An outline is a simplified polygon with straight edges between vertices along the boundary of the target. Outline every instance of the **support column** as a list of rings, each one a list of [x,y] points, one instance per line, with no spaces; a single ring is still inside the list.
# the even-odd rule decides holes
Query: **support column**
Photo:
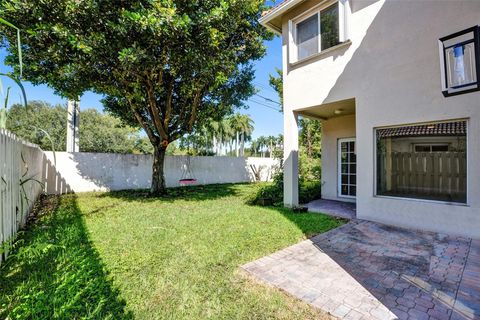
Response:
[[[284,114],[284,205],[288,207],[296,206],[299,204],[298,193],[298,130],[299,132],[298,123],[298,116],[295,112],[289,111],[285,111]]]
[[[79,152],[79,127],[80,109],[80,105],[79,101],[68,100],[67,105],[68,114],[67,131],[67,135],[66,152]]]

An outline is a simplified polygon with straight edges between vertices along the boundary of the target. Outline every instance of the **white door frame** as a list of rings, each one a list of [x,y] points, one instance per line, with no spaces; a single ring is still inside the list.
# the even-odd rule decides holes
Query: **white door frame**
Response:
[[[341,144],[345,142],[355,142],[355,155],[357,147],[356,144],[356,139],[357,138],[354,137],[350,138],[344,138],[338,139],[337,146],[337,196],[340,198],[356,199],[356,196],[344,195],[342,195],[341,190],[342,183],[341,182],[341,171],[342,167],[341,158]],[[357,172],[355,172],[355,176],[357,176]],[[355,186],[357,186],[357,182],[356,181]]]

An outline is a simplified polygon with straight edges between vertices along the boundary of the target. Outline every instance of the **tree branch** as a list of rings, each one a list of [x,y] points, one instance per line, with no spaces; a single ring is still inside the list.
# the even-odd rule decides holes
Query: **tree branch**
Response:
[[[201,88],[197,90],[197,92],[194,97],[192,105],[192,109],[188,123],[188,131],[191,131],[196,120],[197,116],[197,112],[199,104],[201,99],[202,93],[203,90]]]
[[[147,122],[134,106],[131,102],[130,99],[127,98],[130,108],[134,114],[137,120],[142,126],[150,140],[152,144],[156,145],[155,146],[159,145],[159,141],[160,142],[158,138],[151,129]]]
[[[149,79],[147,77],[146,82],[147,92],[148,104],[148,108],[155,126],[163,140],[168,140],[168,135],[165,128],[163,126],[160,115],[158,111],[157,104],[154,92],[154,89]]]
[[[171,119],[172,109],[173,109],[172,105],[173,91],[173,86],[174,88],[173,82],[168,86],[168,90],[166,104],[166,109],[164,123],[164,127],[167,128]]]

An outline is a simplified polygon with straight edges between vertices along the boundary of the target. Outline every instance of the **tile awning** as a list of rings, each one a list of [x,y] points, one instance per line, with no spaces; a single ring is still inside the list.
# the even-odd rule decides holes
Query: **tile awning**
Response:
[[[457,121],[455,122],[450,122],[430,124],[399,127],[393,128],[377,129],[377,136],[381,138],[392,137],[401,137],[424,136],[462,136],[466,135],[467,129],[466,121]]]

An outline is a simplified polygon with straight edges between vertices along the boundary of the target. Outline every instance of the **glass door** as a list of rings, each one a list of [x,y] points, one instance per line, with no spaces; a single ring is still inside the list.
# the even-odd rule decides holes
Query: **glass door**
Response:
[[[356,157],[355,138],[349,138],[347,139],[339,139],[338,144],[338,193],[340,197],[356,198]]]

